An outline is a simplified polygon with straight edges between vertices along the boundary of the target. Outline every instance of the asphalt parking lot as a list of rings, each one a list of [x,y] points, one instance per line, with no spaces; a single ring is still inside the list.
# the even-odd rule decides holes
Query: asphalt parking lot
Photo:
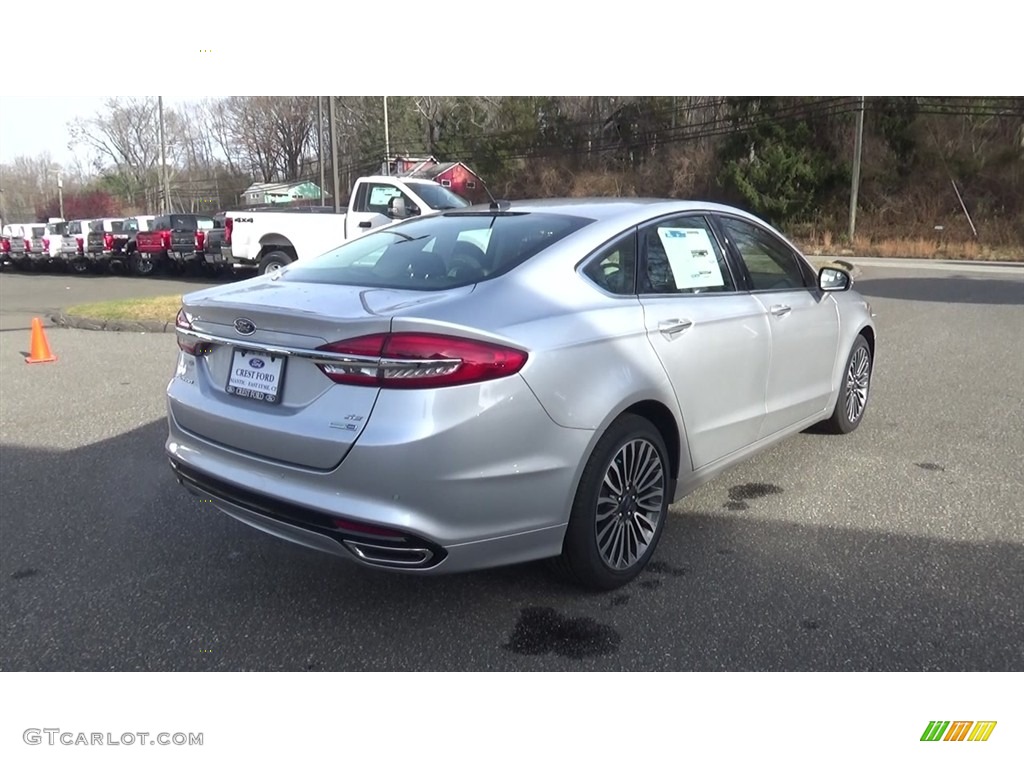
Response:
[[[47,329],[58,362],[26,366],[30,318],[81,301],[188,290],[197,282],[0,274],[0,670],[1024,670],[1024,269],[866,265],[857,285],[878,312],[879,352],[871,402],[861,429],[846,437],[802,433],[728,473],[676,505],[652,567],[637,582],[613,594],[585,594],[552,579],[541,564],[436,579],[382,574],[273,539],[232,520],[177,487],[164,458],[164,388],[175,366],[174,335]]]

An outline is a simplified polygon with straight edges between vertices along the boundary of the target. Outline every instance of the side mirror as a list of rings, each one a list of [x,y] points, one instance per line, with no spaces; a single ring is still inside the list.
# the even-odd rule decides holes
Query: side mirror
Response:
[[[849,290],[852,284],[851,278],[849,274],[842,270],[830,267],[824,267],[819,271],[818,282],[820,290],[824,292],[832,292]]]
[[[390,199],[388,213],[389,217],[395,219],[403,219],[408,217],[408,213],[405,204],[404,198],[400,195],[399,195]]]

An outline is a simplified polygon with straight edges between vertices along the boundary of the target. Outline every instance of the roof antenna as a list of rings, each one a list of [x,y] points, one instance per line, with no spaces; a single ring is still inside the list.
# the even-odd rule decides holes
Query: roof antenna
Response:
[[[498,211],[507,210],[511,205],[508,200],[497,200],[490,191],[489,186],[485,181],[484,184],[484,188],[490,201],[489,210],[494,211]]]

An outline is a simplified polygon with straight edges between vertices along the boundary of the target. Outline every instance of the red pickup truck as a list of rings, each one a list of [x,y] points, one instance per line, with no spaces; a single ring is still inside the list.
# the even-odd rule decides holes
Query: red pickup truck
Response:
[[[198,214],[168,214],[155,217],[152,223],[150,231],[137,233],[134,253],[132,254],[130,267],[133,274],[140,276],[150,275],[160,268],[173,264],[180,270],[185,265],[193,261],[202,262],[204,258],[205,233],[214,226],[212,217]]]

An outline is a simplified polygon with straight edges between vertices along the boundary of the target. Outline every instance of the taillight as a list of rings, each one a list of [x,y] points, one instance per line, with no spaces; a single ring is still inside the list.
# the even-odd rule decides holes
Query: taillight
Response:
[[[114,239],[112,233],[104,233],[103,240],[103,244],[104,250],[113,250]]]
[[[44,251],[49,252],[50,248],[50,239],[48,238],[44,238],[42,239],[43,249]]]
[[[225,230],[223,240],[223,245],[230,246],[232,241],[233,224],[233,220],[230,218],[225,218]]]
[[[31,241],[28,239],[24,239],[24,246],[26,251],[31,251]]]
[[[414,389],[442,387],[493,380],[515,374],[525,365],[528,355],[520,350],[482,341],[437,334],[401,332],[366,336],[318,347],[319,351],[354,356],[352,360],[320,365],[321,370],[333,381],[337,383],[398,389]]]
[[[77,248],[79,253],[84,253],[84,245],[82,237],[76,237]]]
[[[203,250],[205,242],[205,233],[202,231],[197,231],[195,237],[195,249],[199,251]]]
[[[6,253],[10,253],[11,247],[9,238],[0,239],[0,252]]]
[[[169,249],[171,245],[171,233],[167,231],[160,232],[160,239],[161,247],[165,249]]]
[[[209,343],[186,338],[176,334],[179,348],[188,354],[199,356],[203,355],[212,350],[212,346]],[[175,322],[176,328],[186,330],[193,330],[191,318],[182,307],[177,315]]]

